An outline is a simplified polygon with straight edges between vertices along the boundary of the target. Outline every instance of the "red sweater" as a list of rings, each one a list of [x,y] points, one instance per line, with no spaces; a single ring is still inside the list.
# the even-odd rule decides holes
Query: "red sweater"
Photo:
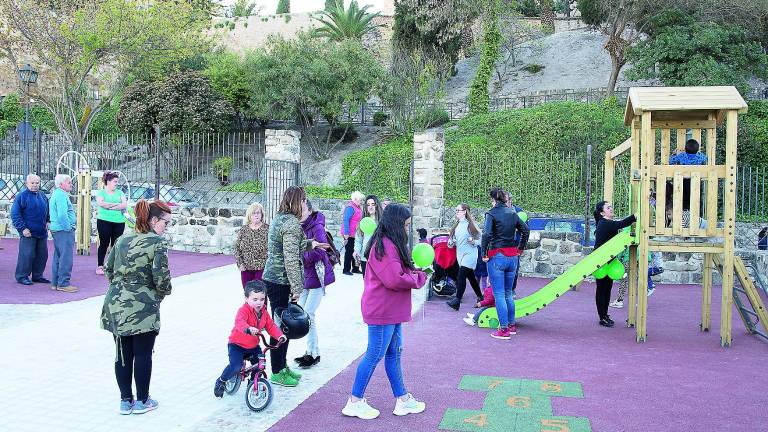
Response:
[[[246,331],[249,327],[256,327],[260,332],[265,329],[269,335],[278,340],[283,335],[279,328],[274,322],[267,310],[266,305],[262,307],[261,314],[261,318],[259,319],[255,310],[245,302],[239,309],[236,315],[234,326],[230,334],[228,342],[239,346],[246,349],[252,349],[259,345],[259,336],[247,334]]]
[[[426,275],[423,271],[407,269],[401,261],[395,245],[386,236],[383,240],[384,254],[380,259],[376,256],[375,245],[371,245],[371,251],[367,264],[364,279],[364,290],[361,301],[363,319],[366,324],[375,325],[395,324],[410,321],[411,317],[411,290],[421,288],[426,283]]]
[[[490,285],[486,287],[483,293],[483,299],[480,303],[481,308],[482,307],[495,307],[495,300],[492,288]]]

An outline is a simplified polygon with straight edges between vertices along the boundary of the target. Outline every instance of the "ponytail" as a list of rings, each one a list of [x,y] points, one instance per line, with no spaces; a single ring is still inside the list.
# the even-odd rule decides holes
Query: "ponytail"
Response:
[[[135,230],[140,233],[149,233],[151,230],[150,221],[152,217],[159,218],[165,213],[170,215],[171,209],[164,201],[154,201],[150,203],[143,199],[140,199],[135,206],[135,216],[136,214]]]
[[[602,213],[604,209],[604,207],[607,202],[608,201],[599,201],[596,205],[593,214],[594,219],[596,224],[602,219],[603,219]]]
[[[502,203],[506,203],[507,197],[507,195],[503,189],[497,187],[490,190],[490,197],[495,200],[494,201]]]

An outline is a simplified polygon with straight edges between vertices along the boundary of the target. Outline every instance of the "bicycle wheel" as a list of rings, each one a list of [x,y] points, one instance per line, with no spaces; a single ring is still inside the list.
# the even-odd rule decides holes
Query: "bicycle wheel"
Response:
[[[273,397],[271,385],[266,378],[261,377],[256,381],[249,380],[249,381],[245,396],[245,400],[247,405],[252,411],[259,412],[267,408],[270,404]]]
[[[241,384],[242,379],[239,373],[238,373],[227,381],[225,387],[225,392],[230,395],[237,393]]]

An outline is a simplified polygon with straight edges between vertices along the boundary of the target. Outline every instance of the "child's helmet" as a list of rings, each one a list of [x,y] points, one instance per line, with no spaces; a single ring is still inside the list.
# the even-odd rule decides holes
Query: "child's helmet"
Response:
[[[309,331],[311,323],[311,320],[308,314],[298,304],[290,303],[288,307],[277,311],[281,321],[280,327],[284,335],[289,339],[299,339],[305,336]]]

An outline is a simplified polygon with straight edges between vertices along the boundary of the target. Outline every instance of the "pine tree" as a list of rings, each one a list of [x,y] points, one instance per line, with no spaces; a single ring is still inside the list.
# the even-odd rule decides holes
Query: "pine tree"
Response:
[[[279,0],[276,11],[276,14],[279,14],[290,13],[290,0]]]

